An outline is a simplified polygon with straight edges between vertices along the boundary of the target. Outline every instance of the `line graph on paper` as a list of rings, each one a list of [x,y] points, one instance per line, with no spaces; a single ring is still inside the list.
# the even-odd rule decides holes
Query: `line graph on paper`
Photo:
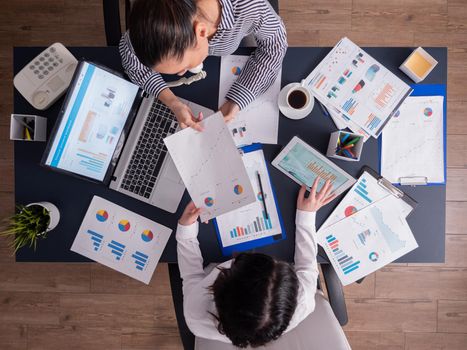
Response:
[[[393,183],[399,183],[401,178],[420,177],[424,176],[429,183],[441,183],[445,181],[444,171],[443,100],[443,96],[409,96],[399,108],[399,117],[391,120],[383,131],[382,142],[381,170],[383,176]],[[430,112],[427,118],[427,108]]]
[[[205,119],[202,124],[204,130],[200,132],[190,129],[185,129],[165,139],[165,143],[181,177],[192,199],[197,207],[202,209],[201,217],[203,221],[207,220],[255,201],[255,196],[241,157],[235,145],[221,113],[219,112]]]

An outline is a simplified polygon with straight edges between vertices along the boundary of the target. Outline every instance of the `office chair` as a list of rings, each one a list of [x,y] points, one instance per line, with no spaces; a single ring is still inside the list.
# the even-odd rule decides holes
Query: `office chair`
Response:
[[[103,7],[104,23],[107,45],[110,46],[118,46],[120,39],[122,35],[122,31],[120,19],[120,0],[103,0]],[[125,30],[127,29],[128,23],[131,6],[131,0],[125,0]],[[279,13],[278,0],[269,0],[271,5],[277,13]]]
[[[338,278],[331,264],[320,264],[328,295],[328,301],[324,296],[320,286],[315,296],[315,310],[294,329],[286,333],[277,340],[261,348],[267,350],[280,350],[284,349],[297,350],[323,349],[336,350],[349,350],[350,346],[341,327],[347,323],[348,319],[342,287]],[[233,345],[217,341],[195,337],[191,332],[186,324],[183,312],[183,303],[182,284],[178,264],[169,264],[169,275],[178,326],[184,350],[237,350]]]

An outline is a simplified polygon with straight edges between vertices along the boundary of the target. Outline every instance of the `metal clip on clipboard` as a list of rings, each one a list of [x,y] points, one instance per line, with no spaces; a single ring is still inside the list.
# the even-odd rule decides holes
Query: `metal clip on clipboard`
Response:
[[[414,209],[417,205],[417,202],[412,198],[400,189],[395,186],[389,181],[380,175],[368,166],[364,166],[361,173],[366,172],[377,180],[378,185],[385,189],[388,192],[397,198],[402,200],[408,204]]]
[[[400,177],[399,179],[399,183],[402,185],[406,185],[413,186],[413,187],[417,185],[427,185],[428,183],[428,178],[425,176],[412,176],[410,177]]]
[[[404,193],[400,190],[394,186],[387,180],[385,178],[381,177],[381,178],[377,180],[378,184],[386,190],[396,197],[400,199],[401,198],[404,196]]]

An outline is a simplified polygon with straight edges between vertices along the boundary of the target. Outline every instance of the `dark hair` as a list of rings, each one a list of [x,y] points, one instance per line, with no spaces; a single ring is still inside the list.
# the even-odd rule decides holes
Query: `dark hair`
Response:
[[[181,59],[188,48],[193,46],[196,42],[196,38],[193,27],[193,19],[197,10],[195,0],[136,0],[133,5],[130,15],[129,24],[129,32],[130,40],[136,55],[141,62],[145,65],[151,67],[157,64],[167,57],[175,56],[177,59]]]
[[[218,315],[214,315],[218,321],[218,330],[229,338],[235,346],[244,348],[248,346],[257,347],[279,338],[287,328],[297,306],[298,280],[294,268],[286,262],[277,261],[269,256],[257,253],[242,253],[236,257],[232,263],[231,268],[221,269],[219,274],[211,288],[213,293]]]

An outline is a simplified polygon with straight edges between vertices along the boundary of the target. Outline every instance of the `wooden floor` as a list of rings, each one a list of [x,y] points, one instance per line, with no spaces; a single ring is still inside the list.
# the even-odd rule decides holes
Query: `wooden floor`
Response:
[[[430,265],[392,265],[366,278],[363,284],[351,286],[345,290],[350,320],[345,330],[354,349],[467,349],[467,87],[467,0],[280,0],[280,12],[287,26],[290,45],[333,46],[344,34],[361,46],[445,46],[449,47],[448,88],[448,168],[446,246],[446,263]],[[159,264],[151,285],[147,287],[97,264],[16,264],[4,240],[0,240],[0,349],[181,349],[170,293],[167,266]],[[46,46],[56,41],[69,45],[104,46],[101,0],[16,0],[2,2],[0,19],[0,218],[11,214],[14,208],[13,145],[8,139],[9,115],[12,111],[12,46]]]

